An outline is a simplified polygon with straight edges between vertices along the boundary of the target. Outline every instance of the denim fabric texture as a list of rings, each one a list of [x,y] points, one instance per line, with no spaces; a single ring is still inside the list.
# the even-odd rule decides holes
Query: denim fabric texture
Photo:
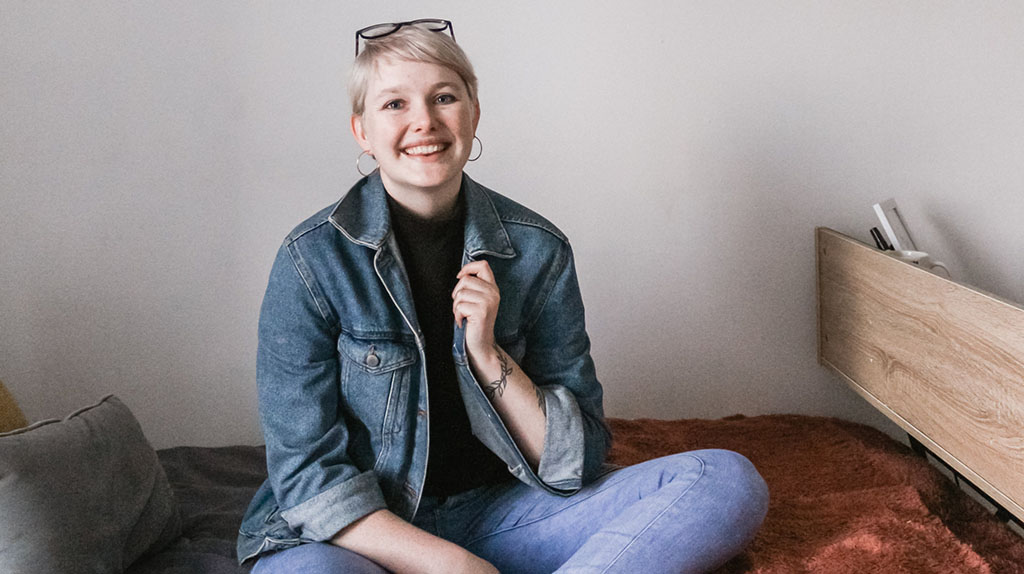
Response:
[[[255,496],[243,520],[237,545],[240,562],[267,552],[325,540],[364,515],[384,507],[410,522],[418,514],[427,465],[429,412],[422,337],[401,257],[391,230],[385,190],[376,171],[356,184],[337,204],[316,214],[289,233],[274,261],[260,315],[257,372],[260,418],[267,449],[269,478]],[[529,486],[557,496],[569,496],[597,477],[611,439],[602,411],[602,390],[595,374],[571,249],[566,237],[545,218],[463,176],[462,189],[466,206],[464,262],[487,259],[502,293],[494,338],[545,394],[547,418],[544,451],[536,473],[531,469],[472,374],[466,357],[464,332],[455,325],[453,352],[461,391],[475,436],[506,463],[512,476]]]
[[[502,574],[691,574],[711,571],[739,553],[753,538],[767,512],[769,501],[767,486],[752,464],[740,454],[723,450],[701,450],[659,458],[606,474],[566,499],[518,482],[483,487],[443,499],[425,498],[413,524],[465,548],[496,566]],[[265,556],[257,564],[253,574],[296,574],[315,571],[321,574],[386,574],[387,570],[359,555],[327,544],[311,544]]]
[[[281,551],[262,555],[252,570],[252,574],[390,574],[386,569],[359,554],[326,542],[304,544]]]

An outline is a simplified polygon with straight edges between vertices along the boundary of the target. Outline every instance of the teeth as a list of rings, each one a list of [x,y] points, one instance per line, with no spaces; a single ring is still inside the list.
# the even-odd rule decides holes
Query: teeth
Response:
[[[407,155],[425,155],[438,152],[445,148],[440,144],[435,144],[433,145],[425,145],[408,148],[404,151]]]

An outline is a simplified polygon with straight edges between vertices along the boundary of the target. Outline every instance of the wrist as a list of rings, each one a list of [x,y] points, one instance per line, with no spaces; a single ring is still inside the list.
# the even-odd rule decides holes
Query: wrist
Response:
[[[467,355],[471,365],[475,370],[478,369],[484,372],[499,371],[501,362],[505,356],[504,353],[496,343],[481,345],[479,349],[474,351],[467,348]]]
[[[454,572],[474,572],[473,565],[480,559],[469,551],[457,545],[450,543],[444,547],[443,551],[436,554],[427,567],[428,572],[432,574],[451,574]]]
[[[491,564],[467,550],[459,547],[460,553],[453,558],[454,562],[449,562],[444,569],[438,571],[438,574],[450,574],[454,573],[477,574],[498,574],[498,571]]]

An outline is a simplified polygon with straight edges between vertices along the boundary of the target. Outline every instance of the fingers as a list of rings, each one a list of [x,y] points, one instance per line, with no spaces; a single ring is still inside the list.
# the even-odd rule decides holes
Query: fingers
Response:
[[[453,299],[459,292],[470,292],[493,293],[496,297],[498,294],[497,286],[493,283],[489,283],[478,277],[473,275],[468,275],[461,278],[453,289],[452,293]]]
[[[466,276],[474,276],[478,277],[484,281],[490,283],[495,283],[495,278],[493,272],[486,260],[477,261],[471,262],[463,267],[459,272],[457,276],[460,279]]]
[[[457,323],[463,318],[476,316],[481,317],[496,314],[500,300],[500,296],[495,286],[486,283],[477,278],[470,276],[460,280],[453,292],[453,310]]]
[[[488,306],[486,302],[478,301],[470,301],[460,297],[453,302],[453,312],[456,323],[461,325],[463,320],[466,319],[472,322],[477,322],[486,318],[487,314]]]
[[[474,296],[466,302],[478,302],[493,303],[495,311],[500,300],[500,293],[493,272],[486,261],[475,261],[464,266],[459,272],[457,276],[459,280],[453,290],[452,297],[458,303],[461,295]]]
[[[467,328],[474,324],[486,333],[492,330],[500,302],[500,295],[493,272],[486,261],[476,261],[468,264],[461,269],[457,276],[459,280],[452,292],[454,317],[457,324],[462,325],[463,319],[468,322]]]

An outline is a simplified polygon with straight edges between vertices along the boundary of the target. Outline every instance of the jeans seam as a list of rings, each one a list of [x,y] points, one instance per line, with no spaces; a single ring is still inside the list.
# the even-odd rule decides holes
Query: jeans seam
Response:
[[[697,484],[703,477],[706,465],[704,461],[698,457],[692,457],[700,462],[700,473],[680,495],[673,499],[671,503],[665,506],[659,514],[651,519],[645,527],[632,538],[625,546],[608,564],[601,572],[601,574],[607,573],[616,563],[643,534],[659,519]]]

